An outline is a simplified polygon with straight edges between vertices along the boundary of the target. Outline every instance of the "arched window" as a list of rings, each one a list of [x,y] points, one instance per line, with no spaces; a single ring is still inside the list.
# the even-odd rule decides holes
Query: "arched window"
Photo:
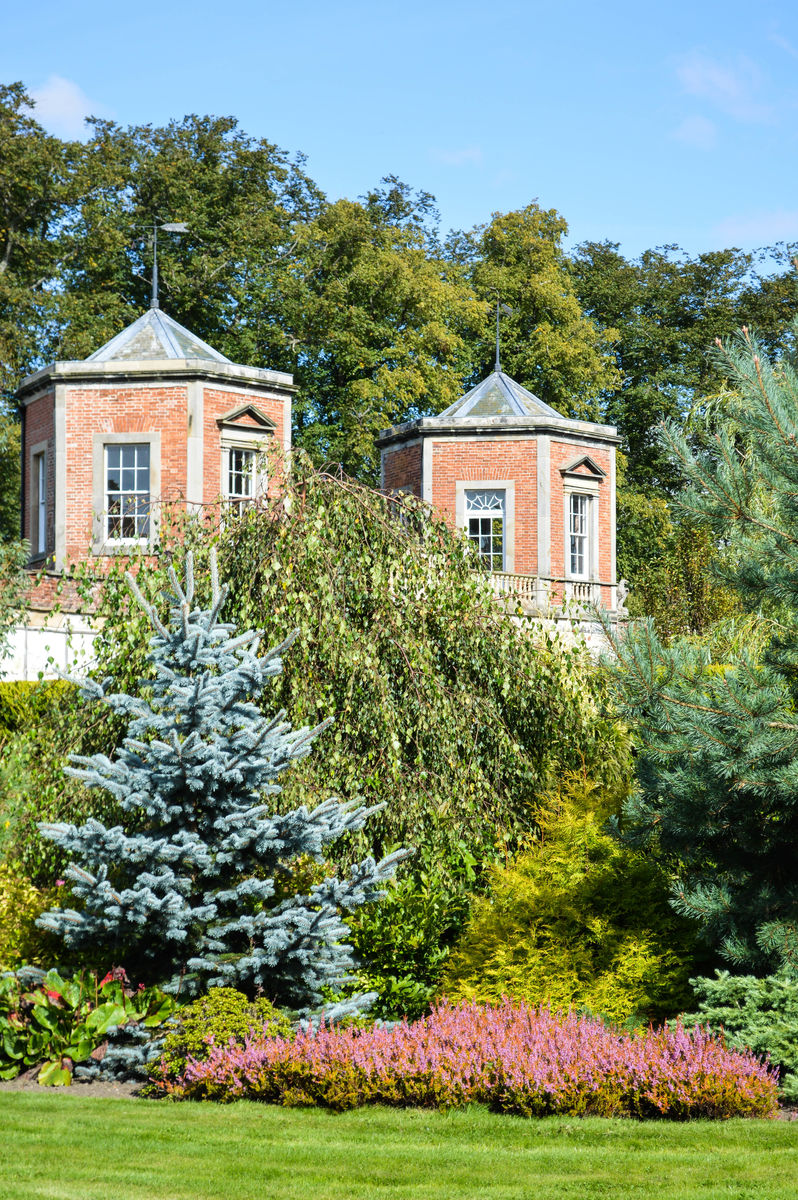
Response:
[[[466,527],[468,537],[487,566],[494,571],[503,571],[505,566],[506,493],[502,490],[485,489],[467,489],[465,493]]]

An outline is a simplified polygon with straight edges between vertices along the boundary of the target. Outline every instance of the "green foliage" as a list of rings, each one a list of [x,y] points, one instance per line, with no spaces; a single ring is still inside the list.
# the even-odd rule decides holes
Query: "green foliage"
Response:
[[[677,1012],[689,995],[687,980],[695,965],[691,956],[693,937],[689,924],[675,916],[668,905],[668,881],[657,863],[620,845],[605,829],[607,817],[617,804],[584,778],[572,777],[537,813],[541,835],[535,846],[510,864],[491,870],[489,897],[478,899],[462,938],[446,968],[441,987],[448,999],[498,1003],[503,996],[558,1008],[578,1007],[617,1021],[636,1016],[657,1018]]]
[[[34,682],[20,681],[1,681],[0,686],[0,735],[11,733],[23,728],[29,722],[31,715],[31,701],[32,693],[37,686]]]
[[[63,870],[67,859],[57,847],[39,837],[38,821],[80,820],[88,814],[112,819],[119,813],[110,797],[92,796],[76,781],[64,775],[68,753],[109,752],[114,746],[119,722],[99,706],[84,707],[73,684],[60,682],[0,683],[0,860],[14,861],[25,876],[36,886],[50,887]]]
[[[616,244],[607,241],[582,244],[568,261],[575,290],[586,313],[612,336],[618,382],[605,389],[601,399],[603,419],[618,426],[628,458],[628,486],[647,495],[675,492],[681,484],[679,473],[656,433],[664,419],[679,420],[722,391],[727,375],[726,366],[708,353],[716,338],[730,336],[744,324],[755,324],[773,354],[789,352],[795,341],[789,324],[796,312],[795,284],[789,254],[782,248],[757,255],[734,249],[705,252],[691,258],[674,245],[647,251],[634,260],[625,259]],[[775,274],[762,274],[760,262],[772,267],[773,259],[781,260]]]
[[[55,891],[37,888],[25,878],[18,863],[0,863],[0,971],[15,968],[25,963],[39,966],[53,955],[54,939],[36,926],[36,919],[56,901]]]
[[[514,311],[502,318],[501,361],[504,369],[526,387],[567,416],[599,420],[598,398],[601,392],[618,386],[619,378],[611,351],[612,331],[601,332],[581,308],[562,247],[568,224],[555,210],[544,210],[534,203],[514,212],[494,215],[490,221],[468,233],[453,235],[446,246],[450,260],[465,267],[473,289],[488,311],[473,349],[476,370],[473,379],[482,378],[493,368],[495,356],[494,326],[491,317],[497,296]]]
[[[159,1085],[150,1089],[151,1094],[163,1095],[168,1089],[168,1083],[185,1070],[187,1056],[200,1061],[207,1056],[211,1040],[216,1046],[226,1046],[232,1041],[241,1045],[253,1031],[259,1036],[290,1037],[292,1032],[291,1021],[264,996],[251,1002],[244,993],[225,987],[217,987],[178,1010],[169,1020],[160,1058],[149,1064],[148,1073],[151,1083]]]
[[[667,549],[672,533],[672,524],[669,506],[665,498],[647,492],[631,489],[619,480],[617,495],[617,578],[625,578],[631,586],[633,596],[642,576],[656,566]]]
[[[109,972],[102,982],[95,976],[82,973],[69,979],[62,978],[57,970],[49,970],[33,987],[26,987],[19,977],[28,978],[30,971],[0,975],[0,1079],[11,1079],[27,1068],[42,1064],[37,1081],[44,1086],[62,1086],[71,1084],[73,1067],[85,1061],[100,1047],[109,1031],[121,1025],[133,1023],[149,1029],[160,1025],[173,1011],[176,1003],[157,988],[127,990],[118,972]]]
[[[239,624],[263,628],[266,641],[275,641],[295,627],[301,632],[268,700],[309,725],[334,716],[323,760],[310,757],[297,764],[278,803],[288,809],[332,792],[347,800],[386,804],[362,833],[334,853],[342,868],[363,853],[384,854],[400,844],[420,847],[419,858],[402,869],[404,879],[387,901],[398,935],[392,938],[382,916],[366,917],[354,930],[369,985],[384,980],[387,1011],[397,1012],[396,986],[414,1012],[439,977],[442,958],[458,935],[470,891],[480,888],[485,865],[513,853],[534,834],[536,801],[564,772],[583,768],[610,790],[623,793],[631,770],[627,736],[606,707],[600,670],[585,650],[564,646],[535,628],[522,630],[498,612],[486,580],[463,553],[462,540],[412,498],[393,501],[344,479],[317,473],[298,455],[282,497],[246,514],[215,534],[190,526],[184,531],[200,562],[216,539],[222,576],[231,585],[230,616]],[[144,630],[113,570],[98,597],[105,628],[97,645],[101,669],[126,691],[143,672]],[[160,562],[141,576],[157,599],[171,550],[163,543]],[[396,943],[423,914],[404,962],[397,957]]]
[[[652,555],[642,565],[635,578],[629,609],[632,616],[651,616],[661,637],[668,641],[674,637],[695,635],[704,637],[714,625],[741,613],[739,598],[718,580],[716,573],[721,561],[722,553],[708,525],[684,518],[671,527],[668,535],[659,540],[659,557]],[[624,505],[619,505],[619,525],[624,515]],[[652,504],[657,505],[657,497],[652,497]]]
[[[3,413],[2,402],[0,400],[0,544],[16,541],[20,535],[20,423],[8,413]]]
[[[725,971],[717,971],[714,978],[698,978],[690,980],[698,1003],[697,1009],[681,1018],[686,1027],[695,1024],[705,1025],[716,1032],[722,1032],[728,1046],[739,1049],[749,1049],[761,1056],[767,1055],[780,1072],[780,1091],[784,1101],[798,1103],[798,979],[793,975],[782,974],[758,978],[751,976],[734,976]]]
[[[70,164],[75,147],[48,135],[31,117],[33,102],[20,82],[0,86],[0,314],[0,397],[7,398],[30,370],[46,361],[52,332],[51,324],[58,305],[57,290],[45,285],[50,282],[57,263],[57,239],[69,197]],[[8,446],[0,450],[0,482],[5,485],[18,478],[18,466],[7,460]],[[17,536],[8,523],[17,524],[4,499],[0,501],[0,540]],[[16,437],[3,415],[0,447],[5,436]]]
[[[722,353],[733,391],[728,393],[726,414],[715,432],[696,449],[675,426],[668,429],[666,443],[691,485],[680,497],[679,506],[724,553],[715,556],[714,571],[749,617],[737,626],[752,635],[746,640],[730,636],[719,650],[710,639],[681,638],[666,646],[651,622],[643,623],[618,645],[618,678],[623,711],[637,731],[639,789],[626,806],[623,825],[626,836],[636,844],[654,843],[670,862],[677,877],[672,900],[677,910],[700,921],[706,939],[730,962],[763,974],[798,964],[798,877],[793,867],[798,853],[798,728],[796,721],[798,642],[798,407],[798,374],[788,362],[769,363],[748,335]]]
[[[293,362],[280,305],[294,259],[295,222],[309,220],[321,204],[321,195],[297,163],[268,141],[247,136],[232,117],[190,115],[164,125],[123,128],[109,121],[95,121],[90,139],[75,150],[70,169],[71,201],[56,240],[54,271],[59,284],[56,334],[58,357],[83,358],[136,317],[148,305],[151,274],[150,232],[154,215],[186,222],[190,232],[180,237],[163,234],[158,242],[162,305],[170,314],[236,361],[289,369]]]
[[[23,568],[27,560],[28,554],[27,544],[23,542],[4,542],[0,539],[0,676],[2,672],[2,660],[8,652],[7,640],[9,632],[18,623],[21,611],[25,605],[25,596],[28,580]]]
[[[353,946],[362,963],[356,986],[378,994],[370,1013],[382,1019],[417,1018],[426,1013],[439,985],[440,977],[449,956],[454,940],[468,917],[476,878],[476,860],[462,842],[459,848],[461,860],[443,864],[435,861],[424,846],[420,847],[415,869],[390,886],[384,900],[367,910],[362,909],[350,919]]]
[[[300,391],[293,409],[297,444],[305,448],[317,463],[341,464],[344,470],[374,484],[379,478],[379,455],[373,442],[380,429],[446,408],[464,391],[463,382],[474,366],[469,345],[487,319],[461,270],[442,258],[429,223],[435,217],[429,195],[416,195],[392,176],[359,203],[343,199],[324,207],[312,221],[297,228],[296,262],[286,286],[284,324],[297,353],[295,372]]]

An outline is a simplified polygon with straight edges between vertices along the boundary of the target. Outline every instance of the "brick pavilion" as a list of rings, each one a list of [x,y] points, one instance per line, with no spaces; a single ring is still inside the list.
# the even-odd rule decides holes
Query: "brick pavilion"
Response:
[[[498,368],[438,416],[418,418],[380,433],[382,488],[389,492],[408,491],[436,508],[452,527],[462,529],[493,573],[495,591],[516,597],[525,610],[547,612],[568,602],[574,605],[590,603],[615,612],[619,600],[616,573],[616,448],[620,441],[613,427],[565,418],[503,372]]]

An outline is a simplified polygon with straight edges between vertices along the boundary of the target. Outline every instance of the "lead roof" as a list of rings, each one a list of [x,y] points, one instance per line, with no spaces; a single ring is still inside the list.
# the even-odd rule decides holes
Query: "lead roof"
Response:
[[[562,415],[503,372],[495,370],[488,376],[437,416],[451,420],[465,417],[534,416],[544,416],[562,419]]]
[[[227,363],[231,361],[158,308],[150,308],[147,312],[89,356],[86,361],[99,362],[177,359],[182,360],[197,360]]]

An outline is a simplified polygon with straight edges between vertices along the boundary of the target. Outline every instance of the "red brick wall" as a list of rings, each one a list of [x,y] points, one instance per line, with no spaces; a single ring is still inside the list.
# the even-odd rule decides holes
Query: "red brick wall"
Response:
[[[389,448],[383,452],[383,489],[389,494],[397,490],[410,491],[417,497],[421,499],[422,489],[422,451],[421,442],[407,446],[397,445]]]
[[[507,480],[515,483],[515,538],[514,569],[516,573],[533,574],[537,571],[537,489],[536,442],[534,437],[501,440],[469,439],[464,437],[456,442],[432,443],[432,466],[433,502],[451,526],[455,526],[456,481]]]
[[[276,427],[273,434],[264,440],[268,446],[273,443],[282,448],[287,444],[287,432],[284,427],[284,417],[285,407],[283,399],[271,398],[255,392],[247,393],[240,391],[233,392],[206,386],[204,390],[204,426],[203,501],[208,505],[219,499],[222,491],[221,468],[221,433],[217,420],[228,413],[248,403],[256,407],[273,421]],[[244,420],[240,423],[258,427],[256,422]],[[269,477],[269,495],[273,491],[271,471]]]
[[[37,481],[33,475],[30,451],[37,443],[46,442],[47,499],[46,514],[46,549],[49,554],[54,548],[55,445],[54,434],[54,392],[50,391],[30,403],[25,411],[25,444],[24,448],[25,494],[23,499],[24,511],[24,535],[30,541],[35,553],[34,541],[37,501]]]
[[[68,575],[48,571],[40,573],[34,570],[28,572],[28,586],[26,592],[26,600],[31,610],[50,612],[56,609],[65,613],[77,613],[91,611],[94,603],[86,603],[83,593]]]
[[[607,448],[582,447],[574,443],[562,443],[552,440],[550,453],[551,471],[551,574],[556,577],[565,575],[565,521],[564,490],[565,482],[561,471],[583,454],[587,454],[606,474],[599,482],[598,496],[599,512],[599,563],[598,574],[601,581],[613,582],[611,558],[611,497],[610,492],[611,450]],[[611,602],[610,588],[602,588],[602,603],[608,607]],[[596,478],[587,468],[584,476]]]
[[[161,432],[161,501],[180,500],[185,494],[187,470],[187,389],[185,384],[155,385],[141,387],[123,386],[95,388],[78,385],[67,387],[65,402],[66,412],[66,553],[68,559],[85,556],[91,543],[93,482],[93,433],[141,433]]]

